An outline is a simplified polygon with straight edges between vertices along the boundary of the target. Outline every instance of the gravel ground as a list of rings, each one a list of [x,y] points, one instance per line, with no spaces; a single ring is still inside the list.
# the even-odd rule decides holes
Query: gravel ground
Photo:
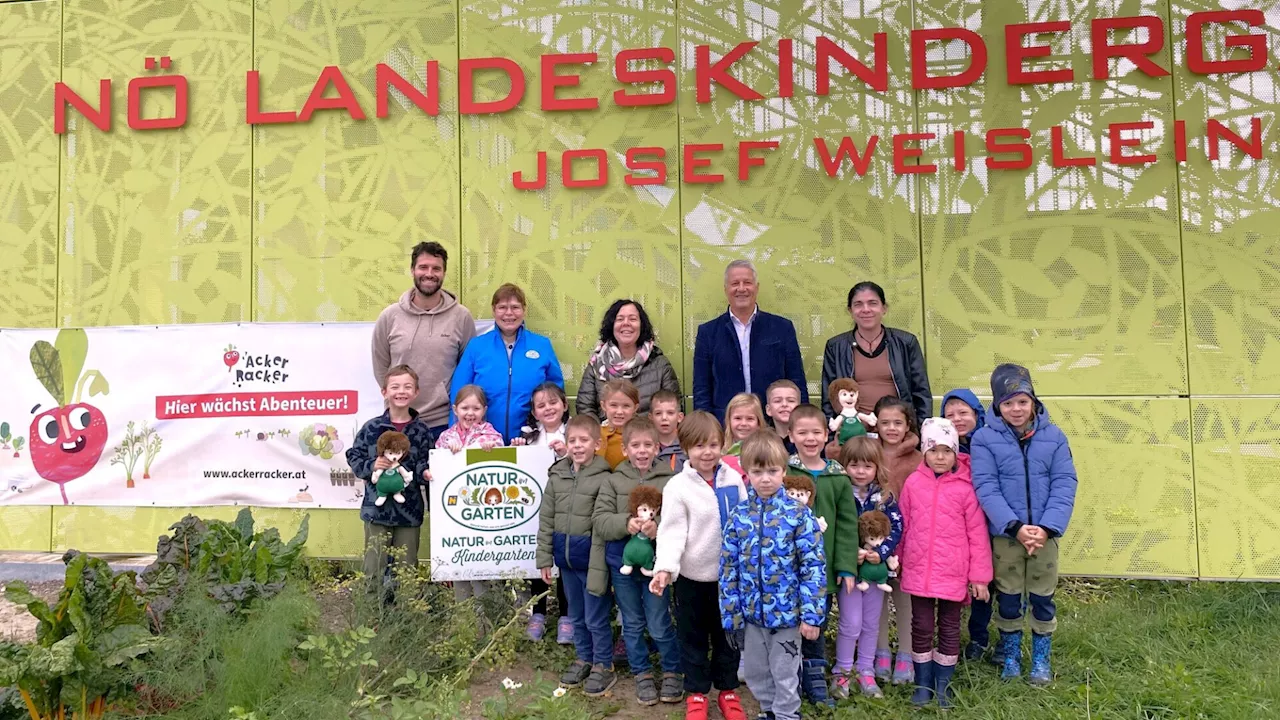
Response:
[[[23,607],[17,606],[0,596],[0,640],[22,643],[34,642],[37,622]],[[35,595],[52,604],[57,598],[63,583],[59,581],[28,584]]]

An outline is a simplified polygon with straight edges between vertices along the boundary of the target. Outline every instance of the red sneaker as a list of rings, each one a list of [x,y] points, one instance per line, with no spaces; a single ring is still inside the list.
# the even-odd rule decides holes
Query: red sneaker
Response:
[[[745,713],[740,703],[738,695],[732,691],[723,691],[718,694],[717,702],[722,716],[725,720],[746,720]]]
[[[707,696],[703,694],[693,693],[686,698],[686,711],[685,720],[707,720],[708,710],[708,705]]]

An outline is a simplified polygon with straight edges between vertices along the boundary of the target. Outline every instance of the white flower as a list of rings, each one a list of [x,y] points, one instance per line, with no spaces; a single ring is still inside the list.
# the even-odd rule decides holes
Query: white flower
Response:
[[[559,698],[563,696],[567,693],[567,689],[563,687],[557,687],[553,692],[553,697]]]
[[[508,677],[503,679],[503,686],[508,690],[514,690],[522,687],[522,683],[516,682],[512,680]]]

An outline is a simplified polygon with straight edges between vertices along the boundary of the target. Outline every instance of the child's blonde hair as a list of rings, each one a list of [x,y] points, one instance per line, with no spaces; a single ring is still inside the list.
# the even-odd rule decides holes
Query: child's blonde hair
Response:
[[[784,445],[775,432],[762,428],[750,434],[742,441],[741,454],[741,465],[744,470],[775,468],[785,469],[788,461],[788,455]]]
[[[593,415],[589,413],[585,413],[574,416],[566,423],[565,427],[566,439],[571,432],[578,431],[584,432],[594,437],[599,444],[601,438],[600,429],[600,421]]]
[[[881,445],[878,441],[864,435],[851,438],[841,446],[839,454],[839,462],[847,471],[855,464],[861,462],[872,463],[876,468],[874,482],[884,493],[890,493],[887,484],[887,472],[884,461]]]
[[[746,408],[753,412],[757,421],[757,429],[764,428],[766,425],[762,407],[757,396],[752,393],[737,393],[729,402],[725,408],[722,447],[727,448],[737,441],[732,435],[732,430],[730,420],[735,410]]]
[[[473,397],[487,410],[489,404],[486,393],[480,385],[472,384],[468,384],[461,387],[455,395],[453,403],[455,407],[467,398]]]

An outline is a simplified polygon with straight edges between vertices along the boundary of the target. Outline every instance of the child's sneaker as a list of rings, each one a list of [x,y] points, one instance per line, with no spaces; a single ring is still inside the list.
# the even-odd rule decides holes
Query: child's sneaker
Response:
[[[890,680],[892,671],[892,653],[887,649],[877,649],[874,660],[874,677],[879,680],[886,681]]]
[[[664,672],[662,678],[660,689],[660,700],[665,703],[676,703],[683,699],[684,695],[683,683],[682,679],[678,674],[669,672]]]
[[[558,623],[557,630],[557,643],[563,645],[573,645],[574,626],[571,620],[567,617],[561,616]]]
[[[892,685],[904,685],[914,682],[915,675],[910,654],[900,652],[897,656],[894,665],[892,680]]]
[[[575,687],[581,685],[591,673],[591,665],[581,660],[575,660],[564,672],[560,678],[560,684],[564,687]]]
[[[531,641],[537,642],[541,640],[545,633],[545,629],[546,619],[544,614],[538,614],[534,613],[530,618],[528,622],[526,631],[528,636]]]
[[[638,703],[643,706],[651,706],[657,704],[659,700],[659,693],[652,673],[643,673],[635,677],[636,693],[636,698]]]
[[[584,694],[591,697],[596,697],[604,694],[616,684],[618,678],[613,669],[601,664],[591,666],[590,673],[583,686]]]
[[[830,691],[831,697],[836,700],[848,699],[850,692],[850,671],[833,670]]]
[[[717,703],[724,720],[747,720],[745,713],[741,705],[738,695],[732,691],[722,691],[718,694]]]
[[[859,673],[858,678],[858,682],[859,688],[863,696],[874,698],[883,698],[884,694],[879,687],[873,674],[869,672],[865,673]]]
[[[987,647],[971,640],[965,647],[963,655],[966,661],[975,661],[980,660],[987,651]]]
[[[686,709],[685,720],[707,720],[708,712],[708,700],[706,694],[694,693],[689,695],[686,701]]]

